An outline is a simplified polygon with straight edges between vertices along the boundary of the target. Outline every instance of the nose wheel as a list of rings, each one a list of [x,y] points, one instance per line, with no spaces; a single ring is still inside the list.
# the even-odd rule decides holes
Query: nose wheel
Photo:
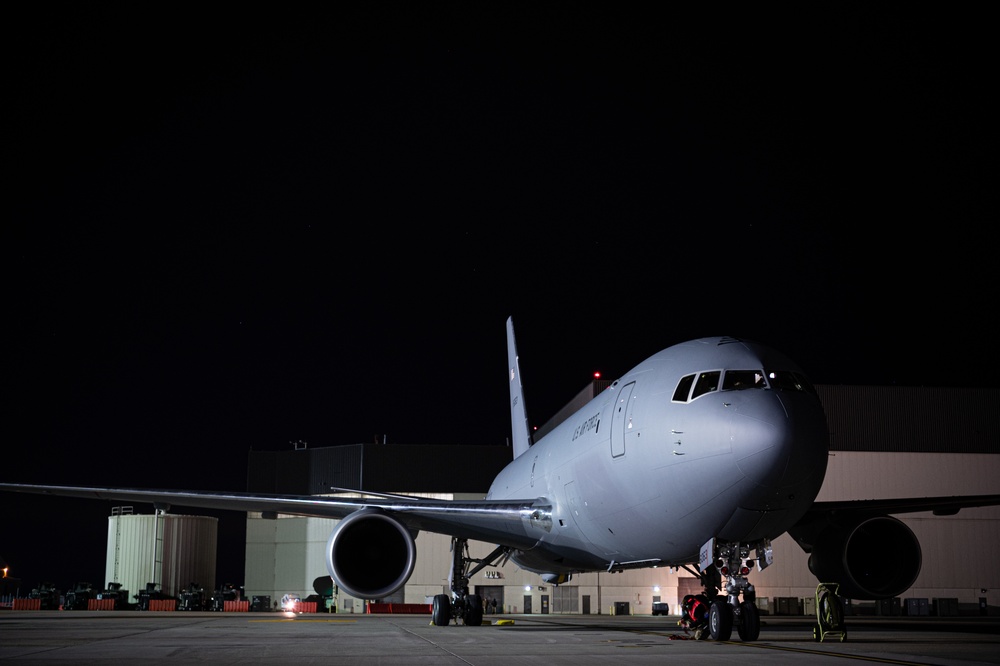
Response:
[[[702,548],[703,553],[711,553],[713,559],[702,562],[698,571],[687,568],[699,577],[705,590],[704,595],[698,595],[709,605],[702,625],[704,633],[713,640],[729,641],[735,627],[741,641],[750,642],[758,640],[761,626],[759,611],[755,603],[755,588],[746,578],[755,560],[748,559],[751,548],[756,548],[761,569],[770,562],[770,545],[767,541],[754,544],[745,544],[717,542],[714,538]],[[718,595],[724,575],[727,580],[725,586],[725,596]],[[693,617],[686,622],[691,625],[698,624]]]
[[[735,621],[739,637],[742,641],[747,642],[755,641],[759,638],[760,630],[760,621],[759,610],[753,601],[742,601],[737,608],[738,615]]]
[[[709,632],[710,636],[713,640],[726,641],[730,639],[732,633],[734,621],[734,615],[733,608],[726,600],[721,599],[711,602],[709,614]]]

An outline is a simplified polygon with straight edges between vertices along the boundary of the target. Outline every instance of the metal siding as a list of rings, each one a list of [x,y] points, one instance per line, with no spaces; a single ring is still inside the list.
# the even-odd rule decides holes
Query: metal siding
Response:
[[[831,501],[901,497],[921,497],[943,495],[967,495],[994,494],[1000,491],[997,479],[1000,479],[1000,456],[989,454],[921,453],[866,452],[839,451],[831,454],[825,479],[817,499],[821,501]]]
[[[360,487],[362,482],[361,467],[363,444],[307,449],[294,453],[304,453],[308,450],[309,478],[308,494],[325,493],[330,486],[355,489]]]
[[[1000,583],[1000,574],[992,567],[983,564],[1000,560],[1000,521],[978,516],[985,511],[962,510],[958,515],[945,518],[940,518],[927,514],[900,517],[914,532],[920,541],[923,559],[922,569],[912,587],[904,596],[952,597],[960,595],[938,591],[938,588],[961,589],[965,598],[970,599],[976,596],[975,592],[982,588],[996,588]],[[920,589],[936,590],[928,594],[919,593]]]
[[[207,590],[214,589],[218,519],[213,517],[164,514],[157,519],[155,515],[129,515],[109,517],[106,575],[107,581],[91,581],[95,586],[102,587],[108,582],[120,582],[123,590],[128,590],[130,603],[134,602],[134,595],[145,589],[147,583],[154,582],[166,594],[175,596],[191,583],[198,583]],[[157,529],[161,530],[163,551],[154,564],[154,552]]]
[[[1000,469],[1000,391],[989,389],[950,389],[818,385],[831,429],[831,463],[819,499],[860,499],[877,497],[996,493]],[[365,489],[398,492],[458,492],[457,485],[484,492],[495,474],[511,459],[509,447],[358,445],[275,453],[275,466],[296,455],[295,466],[284,465],[281,478],[286,479],[307,460],[310,487],[327,477],[357,479]],[[955,597],[964,602],[976,600],[980,588],[1000,589],[999,573],[988,564],[1000,558],[1000,508],[964,509],[958,516],[935,517],[928,513],[900,516],[917,534],[924,550],[924,569],[906,596]],[[255,538],[257,522],[274,525],[274,521],[248,520],[247,593],[262,583],[260,593],[284,593],[276,580],[281,569],[295,570],[299,585],[310,584],[312,576],[325,574],[320,568],[325,541],[320,526],[296,548],[278,547]],[[807,565],[808,558],[787,534],[774,540],[775,565],[757,574],[758,597],[790,596],[813,598],[816,582]],[[659,584],[663,599],[676,606],[676,576],[664,568],[616,574],[609,583],[602,574],[583,574],[573,578],[603,611],[615,599],[633,599]],[[425,602],[428,596],[442,591],[450,558],[448,537],[422,532],[418,539],[418,564],[406,588],[406,602]],[[538,586],[538,577],[506,566],[503,580],[511,606],[517,606],[525,585]],[[473,552],[488,552],[490,544],[469,543]],[[278,484],[277,492],[291,492]],[[355,483],[337,483],[348,488]]]
[[[218,519],[214,517],[166,514],[160,517],[163,521],[162,581],[161,588],[166,595],[177,596],[192,583],[210,592],[216,588],[215,578],[217,543]]]
[[[278,492],[277,477],[277,452],[271,451],[255,451],[251,450],[248,455],[247,489],[253,492],[266,493]]]
[[[271,595],[272,602],[280,600],[275,579],[279,563],[277,556],[277,520],[247,517],[247,536],[245,570],[245,590],[248,597],[255,595]]]
[[[506,446],[448,445],[426,445],[416,446],[394,445],[365,445],[364,460],[364,489],[400,492],[427,492],[472,493],[485,495],[495,477],[512,458],[512,449]]]
[[[832,451],[1000,453],[1000,389],[991,389],[820,385],[817,389],[824,405],[830,431]]]
[[[123,590],[128,590],[131,604],[135,594],[144,589],[148,582],[159,582],[159,570],[154,571],[153,554],[153,545],[155,540],[154,519],[152,515],[109,516],[108,533],[108,545],[106,565],[106,582],[121,582]]]
[[[250,455],[251,472],[248,476],[250,492],[274,492],[290,494],[320,494],[328,492],[330,486],[388,492],[449,492],[485,494],[496,475],[512,458],[512,449],[506,446],[452,445],[427,445],[419,446],[384,444],[356,444],[330,447],[281,451],[267,456]],[[253,467],[260,464],[273,468],[273,474],[258,473]]]

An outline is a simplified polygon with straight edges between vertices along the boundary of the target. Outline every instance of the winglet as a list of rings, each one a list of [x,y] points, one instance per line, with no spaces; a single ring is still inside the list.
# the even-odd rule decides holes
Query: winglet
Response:
[[[516,458],[527,451],[532,443],[527,417],[523,389],[519,367],[512,319],[510,316],[507,321],[507,337],[511,423],[513,442],[513,457]]]

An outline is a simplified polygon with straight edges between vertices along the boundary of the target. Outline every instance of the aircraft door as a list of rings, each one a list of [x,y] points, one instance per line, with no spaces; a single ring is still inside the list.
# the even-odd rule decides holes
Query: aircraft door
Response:
[[[632,430],[632,395],[636,382],[631,382],[621,388],[612,414],[611,433],[611,455],[615,458],[625,455],[625,443],[626,435]]]

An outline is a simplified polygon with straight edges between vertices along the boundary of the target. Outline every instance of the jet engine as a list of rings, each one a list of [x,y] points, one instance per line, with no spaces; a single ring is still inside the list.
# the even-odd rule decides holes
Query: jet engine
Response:
[[[920,545],[914,533],[898,519],[888,516],[877,516],[860,519],[851,523],[829,525],[819,536],[812,550],[808,563],[809,569],[820,582],[839,583],[839,596],[855,599],[882,599],[898,596],[913,584],[921,569],[922,557]]]
[[[406,583],[413,571],[416,559],[415,535],[399,520],[379,509],[365,508],[350,514],[339,522],[329,538],[325,553],[328,572],[341,589],[352,596],[362,599],[378,599],[392,594]]]

